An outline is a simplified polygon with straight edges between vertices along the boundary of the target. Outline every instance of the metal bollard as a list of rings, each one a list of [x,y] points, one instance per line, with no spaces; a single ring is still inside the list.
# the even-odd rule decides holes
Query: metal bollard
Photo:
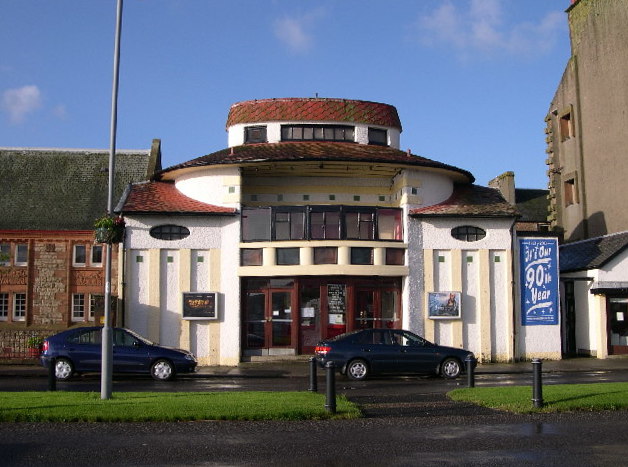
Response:
[[[533,394],[532,401],[535,408],[543,408],[542,383],[542,363],[541,359],[532,359],[533,371]]]
[[[54,357],[50,359],[48,369],[48,390],[51,391],[56,391],[56,361]]]
[[[475,360],[473,356],[469,355],[467,357],[465,361],[466,365],[467,379],[467,387],[472,389],[475,385],[474,376],[474,364]]]
[[[309,386],[309,391],[313,392],[317,392],[317,361],[316,357],[311,357],[310,360]]]
[[[325,407],[327,411],[332,413],[336,413],[336,399],[335,376],[335,366],[333,362],[328,362],[326,365],[326,400]]]

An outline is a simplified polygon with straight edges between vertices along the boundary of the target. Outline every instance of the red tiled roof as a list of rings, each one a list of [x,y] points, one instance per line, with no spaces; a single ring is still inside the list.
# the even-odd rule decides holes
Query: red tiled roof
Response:
[[[163,170],[161,174],[180,169],[215,165],[272,162],[317,161],[366,162],[397,164],[441,169],[457,173],[470,182],[474,181],[473,175],[465,170],[393,148],[381,146],[338,142],[284,142],[280,143],[265,143],[244,145],[226,149],[185,162]]]
[[[445,201],[436,205],[411,210],[409,214],[412,216],[441,216],[490,217],[514,217],[518,215],[517,209],[505,200],[497,189],[489,188],[471,184],[465,185],[455,184],[453,194]]]
[[[366,101],[324,98],[281,98],[277,99],[269,99],[245,101],[233,104],[230,109],[227,121],[227,128],[235,124],[274,121],[322,121],[362,123],[397,128],[401,130],[401,123],[395,107],[387,104]]]
[[[135,184],[131,185],[123,205],[121,212],[126,213],[166,213],[189,214],[235,214],[236,209],[212,205],[189,198],[176,189],[173,183],[154,181]]]

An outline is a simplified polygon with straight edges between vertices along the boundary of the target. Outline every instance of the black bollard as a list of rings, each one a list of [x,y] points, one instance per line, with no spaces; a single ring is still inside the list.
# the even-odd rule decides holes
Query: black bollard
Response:
[[[542,361],[539,359],[532,359],[533,371],[533,394],[532,401],[535,408],[543,408],[542,383]]]
[[[466,365],[467,377],[467,386],[472,389],[475,385],[474,378],[474,364],[475,360],[473,356],[472,355],[468,355],[465,361]]]
[[[48,390],[51,391],[56,391],[56,361],[54,357],[49,360],[48,373]]]
[[[333,362],[328,362],[326,365],[326,400],[325,407],[327,411],[332,413],[336,413],[336,399],[335,376],[335,366]]]
[[[311,357],[310,360],[309,387],[309,391],[313,392],[317,392],[317,361],[316,357]]]

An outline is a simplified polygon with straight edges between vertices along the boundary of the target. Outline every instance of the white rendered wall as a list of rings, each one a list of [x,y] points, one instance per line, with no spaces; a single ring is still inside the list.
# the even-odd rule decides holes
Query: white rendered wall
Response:
[[[145,216],[137,217],[127,216],[127,229],[125,245],[126,257],[126,325],[151,339],[166,345],[192,350],[199,359],[200,364],[237,365],[240,357],[240,343],[239,280],[237,276],[239,235],[239,218],[235,216],[183,216],[175,217]],[[182,293],[197,291],[218,292],[218,321],[190,321],[182,319]],[[149,235],[150,228],[165,224],[185,225],[190,231],[190,237],[177,241],[166,241],[153,238]]]
[[[219,206],[234,207],[235,202],[225,202],[239,199],[241,186],[239,167],[213,167],[210,169],[197,170],[193,172],[184,174],[178,177],[175,183],[176,188],[184,195],[195,200],[210,204]]]
[[[386,127],[374,125],[368,125],[359,123],[327,121],[282,121],[280,122],[261,122],[238,124],[232,126],[228,128],[228,147],[233,147],[245,144],[244,143],[245,127],[250,126],[266,126],[267,138],[267,143],[276,143],[281,141],[281,125],[299,124],[328,125],[351,125],[355,126],[355,142],[362,144],[368,144],[368,127],[388,130],[388,145],[393,148],[399,149],[400,139],[400,131],[395,128]]]
[[[452,218],[414,218],[413,221],[421,232],[421,243],[416,247],[424,252],[424,289],[419,299],[426,308],[427,292],[461,292],[461,319],[429,319],[426,309],[422,311],[424,323],[424,335],[443,345],[466,348],[474,352],[480,361],[508,361],[514,359],[512,342],[514,313],[512,281],[512,242],[511,235],[512,219]],[[464,224],[483,228],[487,234],[483,240],[472,242],[459,241],[451,236],[451,229]]]

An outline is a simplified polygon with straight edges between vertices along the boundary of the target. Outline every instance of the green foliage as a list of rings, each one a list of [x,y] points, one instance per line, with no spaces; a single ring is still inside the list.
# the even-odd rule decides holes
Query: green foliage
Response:
[[[115,422],[171,421],[211,420],[297,420],[339,418],[358,418],[361,414],[358,408],[343,396],[337,397],[337,412],[334,416],[324,409],[325,395],[308,392],[259,392],[171,393],[114,393],[110,399],[103,401],[97,393],[59,392],[0,392],[0,421],[14,421]]]
[[[124,218],[120,216],[113,216],[106,214],[101,217],[95,220],[94,224],[94,228],[99,229],[113,229],[120,228],[118,229],[124,228],[125,224]]]
[[[534,408],[532,401],[532,386],[484,387],[457,389],[448,393],[449,397],[456,401],[464,401],[495,409],[518,413],[549,412],[581,411],[618,410],[628,409],[628,383],[595,383],[591,384],[544,385],[542,389],[544,405],[542,408]]]
[[[31,336],[27,341],[27,347],[32,348],[38,348],[42,346],[43,344],[43,338],[39,336]]]

